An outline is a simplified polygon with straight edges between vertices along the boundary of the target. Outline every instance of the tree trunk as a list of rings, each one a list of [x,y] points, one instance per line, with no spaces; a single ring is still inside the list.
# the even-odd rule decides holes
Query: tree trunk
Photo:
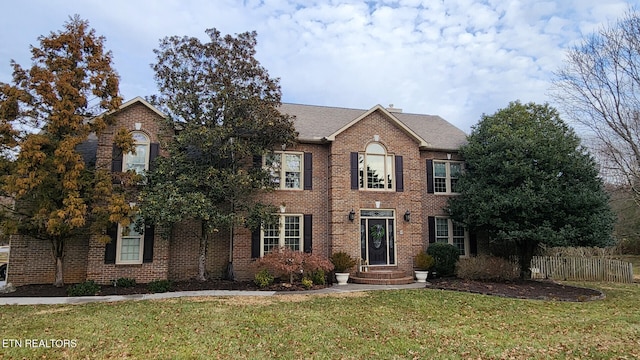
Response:
[[[63,269],[64,247],[64,241],[60,238],[56,238],[51,240],[52,244],[52,252],[55,262],[55,279],[53,285],[57,287],[64,287]]]
[[[201,233],[199,249],[198,264],[198,272],[197,281],[206,281],[206,261],[208,242],[209,233],[208,233],[206,224],[203,222],[201,226]]]
[[[530,266],[531,261],[538,244],[535,242],[525,240],[517,241],[518,247],[518,258],[520,269],[520,277],[523,279],[527,279],[531,277]]]

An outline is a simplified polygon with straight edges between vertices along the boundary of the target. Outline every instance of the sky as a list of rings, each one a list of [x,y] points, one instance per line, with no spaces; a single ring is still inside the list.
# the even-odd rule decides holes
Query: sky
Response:
[[[282,102],[364,109],[369,109],[378,104],[386,107],[391,104],[407,113],[438,115],[468,133],[484,114],[492,114],[514,101],[555,104],[549,95],[553,75],[563,64],[567,50],[591,33],[614,22],[632,7],[637,8],[640,1],[598,0],[445,0],[397,0],[367,1],[343,0],[109,0],[23,0],[3,3],[0,13],[0,82],[11,83],[10,60],[14,60],[24,68],[31,67],[30,45],[38,45],[38,37],[60,31],[70,16],[77,14],[106,39],[105,47],[113,53],[114,67],[120,76],[120,90],[125,100],[153,95],[157,90],[150,65],[156,61],[153,49],[158,48],[159,40],[169,36],[195,36],[206,42],[205,29],[215,28],[224,34],[235,34],[254,30],[258,33],[257,58],[273,77],[280,78]]]

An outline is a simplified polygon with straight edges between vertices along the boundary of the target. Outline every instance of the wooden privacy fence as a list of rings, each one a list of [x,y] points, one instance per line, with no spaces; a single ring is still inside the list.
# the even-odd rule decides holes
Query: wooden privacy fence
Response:
[[[633,282],[633,271],[632,264],[627,262],[596,257],[562,257],[534,256],[531,262],[531,266],[532,278],[549,278],[559,280],[592,281],[606,281],[628,283]]]

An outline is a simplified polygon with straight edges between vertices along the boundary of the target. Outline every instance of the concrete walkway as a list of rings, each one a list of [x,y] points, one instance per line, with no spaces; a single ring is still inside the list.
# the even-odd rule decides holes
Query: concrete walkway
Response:
[[[82,304],[100,302],[113,302],[135,300],[150,300],[174,298],[202,296],[212,296],[216,297],[229,296],[281,296],[307,294],[334,294],[365,291],[412,289],[417,289],[426,287],[424,283],[415,283],[404,285],[376,285],[354,284],[349,284],[340,286],[336,285],[318,290],[282,292],[268,291],[254,291],[220,290],[188,291],[130,295],[96,296],[72,297],[0,297],[0,305],[42,305],[65,304]]]

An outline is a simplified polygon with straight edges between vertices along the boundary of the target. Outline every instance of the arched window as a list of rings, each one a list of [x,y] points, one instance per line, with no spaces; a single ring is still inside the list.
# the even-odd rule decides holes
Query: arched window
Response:
[[[359,170],[359,187],[362,189],[389,190],[393,190],[394,186],[394,171],[393,167],[394,161],[394,155],[388,154],[386,148],[381,144],[377,142],[371,142],[366,148],[365,152],[359,154],[358,162]]]
[[[143,174],[145,170],[149,169],[150,140],[145,133],[139,131],[135,131],[131,134],[135,144],[135,154],[131,152],[124,155],[123,164],[123,171],[133,170],[138,174]]]

